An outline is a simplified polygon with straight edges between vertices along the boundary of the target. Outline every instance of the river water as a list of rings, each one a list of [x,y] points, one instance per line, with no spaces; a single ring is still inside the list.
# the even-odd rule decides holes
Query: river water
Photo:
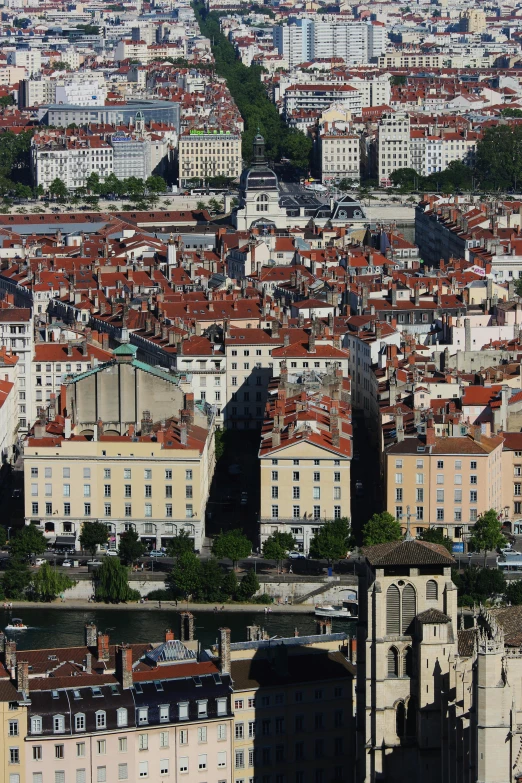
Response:
[[[0,628],[4,628],[12,616],[21,617],[28,627],[28,631],[8,632],[8,637],[16,640],[18,649],[31,649],[84,645],[84,627],[86,623],[94,622],[99,630],[108,632],[113,643],[162,642],[166,628],[172,628],[179,639],[179,611],[157,610],[121,610],[97,608],[92,610],[38,609],[28,607],[14,609],[12,613],[0,609]],[[205,648],[216,642],[219,627],[225,626],[231,629],[232,642],[246,641],[246,626],[256,624],[264,627],[270,636],[293,636],[295,627],[301,636],[315,633],[315,619],[313,614],[276,613],[265,615],[263,610],[259,612],[195,612],[195,636]],[[355,622],[340,621],[333,623],[333,631],[344,631],[355,636]]]

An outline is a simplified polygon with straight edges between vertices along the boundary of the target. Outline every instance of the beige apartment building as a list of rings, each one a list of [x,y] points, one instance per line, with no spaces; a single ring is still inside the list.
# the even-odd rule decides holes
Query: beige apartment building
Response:
[[[27,696],[17,690],[16,679],[14,683],[4,678],[0,687],[0,730],[2,739],[0,743],[0,779],[6,783],[26,783],[25,745],[27,730]]]
[[[502,522],[511,526],[511,532],[518,535],[522,532],[522,432],[504,432],[503,437],[502,466]]]
[[[297,550],[308,553],[311,540],[325,521],[350,516],[351,506],[350,481],[350,469],[352,454],[351,406],[349,400],[349,381],[335,375],[314,376],[315,387],[299,382],[299,377],[285,372],[281,380],[269,389],[269,400],[262,432],[259,454],[261,479],[260,544],[275,532],[287,532],[294,536]]]
[[[411,533],[419,535],[427,527],[441,527],[453,541],[464,541],[480,514],[491,508],[501,512],[503,500],[502,475],[502,448],[503,440],[501,436],[489,437],[481,433],[481,426],[473,426],[468,434],[459,436],[437,437],[432,426],[428,426],[425,436],[403,438],[402,417],[398,416],[397,425],[398,441],[385,449],[384,458],[385,466],[386,510],[400,520],[405,532],[407,525],[407,509],[410,509]]]
[[[321,162],[322,182],[326,183],[345,178],[358,182],[360,177],[360,140],[358,136],[350,132],[348,125],[339,123],[330,127],[327,123],[319,136]]]
[[[241,147],[241,135],[233,131],[190,129],[182,134],[179,139],[178,151],[179,161],[179,178],[180,186],[184,187],[188,181],[195,178],[204,180],[218,176],[230,178],[235,178],[240,176],[242,168]]]

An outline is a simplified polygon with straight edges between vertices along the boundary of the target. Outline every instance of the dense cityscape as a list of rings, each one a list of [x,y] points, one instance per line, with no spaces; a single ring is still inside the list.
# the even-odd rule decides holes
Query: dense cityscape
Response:
[[[0,595],[0,783],[184,783],[522,783],[522,3],[511,0],[481,5],[477,0],[347,3],[343,0],[149,0],[0,0]]]

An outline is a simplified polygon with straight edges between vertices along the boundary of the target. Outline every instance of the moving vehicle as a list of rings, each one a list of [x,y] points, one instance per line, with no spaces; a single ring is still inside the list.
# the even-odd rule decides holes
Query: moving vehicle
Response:
[[[150,551],[149,556],[152,558],[159,558],[166,557],[166,553],[161,550],[154,550]]]
[[[21,618],[12,618],[11,620],[5,628],[6,631],[16,631],[27,630],[27,627]]]
[[[118,555],[118,551],[115,549],[108,549],[105,553],[106,556],[113,557],[117,557]]]
[[[295,559],[293,560],[300,559],[305,559],[305,555],[301,552],[297,551],[292,551],[288,553],[287,557],[290,559]]]
[[[63,561],[62,566],[63,567],[72,567],[72,561],[67,559]]]

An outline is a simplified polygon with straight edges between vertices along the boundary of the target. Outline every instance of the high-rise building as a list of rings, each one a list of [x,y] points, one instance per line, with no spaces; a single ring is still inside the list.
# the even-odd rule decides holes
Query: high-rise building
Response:
[[[287,57],[290,68],[300,63],[317,59],[341,58],[349,64],[364,63],[383,54],[386,48],[386,30],[383,25],[358,22],[333,22],[324,20],[298,19],[295,24],[274,27],[273,34],[274,46],[282,56]]]

